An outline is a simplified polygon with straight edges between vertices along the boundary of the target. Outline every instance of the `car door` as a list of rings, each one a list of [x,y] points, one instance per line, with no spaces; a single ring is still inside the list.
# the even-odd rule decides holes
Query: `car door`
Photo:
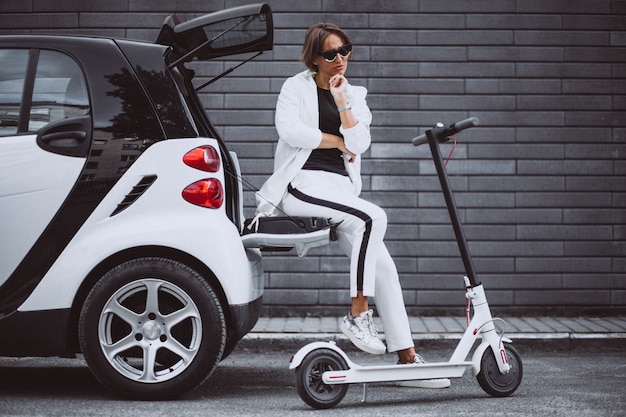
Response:
[[[89,101],[83,74],[77,62],[65,53],[49,50],[10,48],[2,48],[0,52],[0,95],[0,286],[4,283],[16,268],[51,221],[78,179],[88,154],[91,140],[91,121]]]

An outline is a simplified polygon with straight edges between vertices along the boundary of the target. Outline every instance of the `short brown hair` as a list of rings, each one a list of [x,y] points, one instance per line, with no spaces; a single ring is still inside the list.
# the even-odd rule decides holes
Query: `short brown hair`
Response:
[[[344,45],[352,43],[346,33],[336,25],[331,23],[319,23],[310,27],[306,33],[300,60],[312,71],[317,71],[317,68],[314,62],[318,55],[322,52],[321,48],[325,40],[329,35],[334,34],[338,36],[342,39]]]

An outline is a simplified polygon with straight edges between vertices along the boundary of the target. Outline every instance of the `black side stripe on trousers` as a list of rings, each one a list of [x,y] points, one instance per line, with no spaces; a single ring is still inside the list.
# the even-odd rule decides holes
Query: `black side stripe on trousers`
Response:
[[[302,201],[312,204],[331,208],[354,216],[362,220],[365,224],[365,228],[359,254],[357,268],[357,291],[363,291],[363,286],[364,266],[367,247],[370,239],[372,224],[372,218],[366,213],[355,208],[344,205],[338,203],[317,198],[307,195],[294,188],[289,183],[288,188],[288,192],[296,198]]]

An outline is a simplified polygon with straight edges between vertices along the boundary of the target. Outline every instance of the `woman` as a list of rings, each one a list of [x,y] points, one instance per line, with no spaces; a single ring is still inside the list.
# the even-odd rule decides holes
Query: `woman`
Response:
[[[350,258],[350,284],[351,308],[340,324],[341,331],[359,348],[373,354],[384,354],[386,347],[379,338],[367,297],[376,296],[376,306],[384,325],[388,351],[397,352],[399,364],[417,364],[425,362],[415,351],[396,267],[383,242],[387,224],[386,215],[381,208],[358,197],[361,191],[360,156],[371,145],[370,126],[372,116],[365,99],[367,92],[365,88],[350,85],[344,76],[352,51],[352,45],[347,35],[337,25],[321,23],[308,28],[300,59],[309,69],[286,80],[278,98],[275,120],[279,138],[275,155],[274,172],[258,193],[258,213],[271,216],[277,208],[288,215],[330,218],[337,224],[338,243]],[[419,386],[440,388],[449,386],[449,380],[414,381],[413,386]]]

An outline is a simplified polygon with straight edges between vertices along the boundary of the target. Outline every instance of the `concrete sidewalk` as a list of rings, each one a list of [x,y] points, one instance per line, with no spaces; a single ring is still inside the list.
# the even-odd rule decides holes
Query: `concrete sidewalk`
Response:
[[[502,319],[506,322],[505,332],[506,336],[515,339],[555,340],[562,339],[623,339],[626,347],[626,316],[614,317],[506,317]],[[255,327],[246,337],[251,338],[273,338],[312,339],[344,337],[339,329],[339,318],[333,317],[261,317]],[[460,339],[466,328],[466,317],[445,317],[410,317],[410,323],[414,340]],[[384,329],[379,318],[374,318],[380,333],[384,335]],[[497,319],[496,324],[497,329],[502,330],[505,326]]]

